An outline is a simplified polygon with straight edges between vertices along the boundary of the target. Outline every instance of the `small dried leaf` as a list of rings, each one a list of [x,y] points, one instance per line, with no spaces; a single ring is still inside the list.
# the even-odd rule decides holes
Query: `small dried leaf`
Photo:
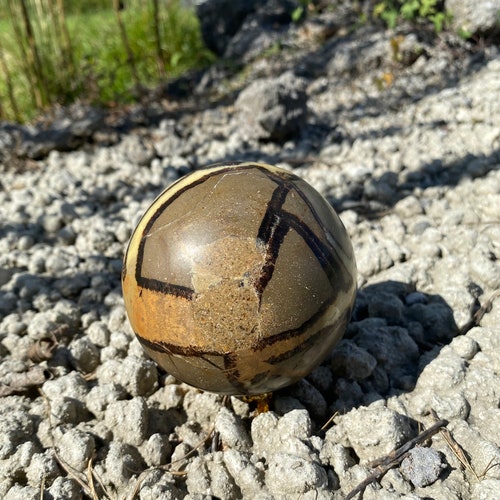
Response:
[[[0,382],[0,397],[18,393],[24,392],[34,387],[40,386],[53,375],[45,368],[40,366],[32,366],[28,371],[20,373],[14,373],[10,374],[9,379]]]
[[[51,337],[45,337],[38,340],[31,346],[28,352],[28,356],[31,361],[38,363],[51,359],[52,357],[53,350],[58,346],[58,342],[54,335]]]

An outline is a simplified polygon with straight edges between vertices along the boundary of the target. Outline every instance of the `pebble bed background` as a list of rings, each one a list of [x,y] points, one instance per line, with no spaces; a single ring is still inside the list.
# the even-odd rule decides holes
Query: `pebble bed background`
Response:
[[[468,457],[472,470],[465,468],[439,432],[427,444],[433,452],[417,447],[401,466],[392,468],[379,482],[368,486],[362,498],[494,499],[500,490],[500,303],[498,298],[477,326],[464,330],[473,312],[500,288],[500,54],[495,46],[474,51],[464,42],[447,34],[430,40],[418,32],[391,33],[367,27],[352,35],[340,33],[321,45],[315,40],[329,25],[327,14],[286,31],[283,53],[254,58],[243,75],[217,77],[218,68],[210,69],[188,99],[178,104],[166,99],[130,108],[124,116],[92,128],[92,140],[69,152],[57,151],[33,129],[3,126],[0,198],[0,426],[0,498],[12,500],[51,499],[86,499],[94,488],[99,498],[186,499],[342,499],[373,471],[368,462],[385,455],[433,424],[433,409]],[[212,162],[237,159],[263,161],[290,168],[310,182],[335,205],[353,240],[359,272],[359,291],[353,316],[345,337],[324,364],[301,382],[274,395],[270,411],[255,415],[250,405],[233,397],[227,405],[221,396],[200,392],[176,381],[145,357],[127,322],[120,289],[120,272],[125,245],[141,213],[161,190],[184,173]],[[85,109],[80,120],[63,118],[55,125],[76,135],[75,128],[90,127]],[[206,91],[224,87],[225,99],[208,100]],[[15,171],[11,145],[16,144],[23,170]],[[204,441],[214,428],[220,439]]]

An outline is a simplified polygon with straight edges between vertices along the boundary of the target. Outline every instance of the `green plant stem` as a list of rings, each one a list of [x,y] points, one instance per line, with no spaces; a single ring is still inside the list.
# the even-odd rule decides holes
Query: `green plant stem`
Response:
[[[33,73],[28,66],[28,57],[21,28],[18,21],[18,17],[12,0],[8,0],[8,5],[10,17],[12,21],[12,25],[14,32],[14,38],[20,53],[20,57],[24,70],[24,74],[28,82],[32,104],[36,107],[39,100],[37,96],[36,84],[33,77]]]
[[[75,65],[74,65],[72,45],[67,25],[64,7],[63,0],[57,0],[55,4],[51,0],[51,4],[55,10],[54,15],[58,25],[58,30],[60,34],[62,59],[63,67],[69,68],[70,74],[74,74]]]
[[[138,89],[141,87],[141,83],[135,62],[135,58],[129,42],[126,29],[122,19],[119,0],[113,0],[113,6],[115,13],[124,49],[127,55],[127,63],[129,66],[134,82],[136,88]]]
[[[38,107],[43,108],[48,102],[48,92],[43,70],[33,30],[25,0],[19,0],[24,26],[26,36],[29,49],[28,55],[29,55],[34,77],[35,85],[35,94]]]
[[[21,117],[18,105],[15,96],[14,92],[14,88],[10,71],[5,59],[4,54],[4,49],[0,43],[0,66],[3,72],[6,84],[10,105],[13,112],[14,117],[18,122]],[[4,114],[3,107],[0,107],[0,118],[5,119]]]
[[[159,78],[163,79],[166,77],[165,66],[165,59],[161,41],[160,29],[159,8],[159,4],[158,0],[153,0],[153,21],[155,37],[156,53]]]

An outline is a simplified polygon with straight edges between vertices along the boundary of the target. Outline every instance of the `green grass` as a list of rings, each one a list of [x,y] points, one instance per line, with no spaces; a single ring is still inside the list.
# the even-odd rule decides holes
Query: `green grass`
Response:
[[[40,107],[48,107],[55,104],[69,104],[76,99],[104,105],[132,101],[137,94],[133,70],[135,65],[140,85],[148,88],[159,83],[163,78],[176,76],[188,69],[206,64],[213,59],[202,43],[198,22],[194,13],[182,7],[178,0],[160,1],[158,30],[161,42],[161,64],[158,57],[152,1],[128,0],[126,9],[120,11],[133,57],[130,61],[120,32],[116,14],[110,7],[112,1],[76,2],[67,2],[72,13],[66,12],[66,24],[71,40],[71,52],[64,51],[59,37],[54,36],[53,24],[35,15],[34,2],[30,2],[30,18],[33,23],[38,51],[40,56],[48,96],[43,105],[37,104],[30,83],[30,75],[33,80],[33,69],[23,56],[10,19],[6,16],[3,7],[7,0],[0,0],[0,8],[5,14],[0,19],[0,48],[11,79],[11,87],[15,103],[9,97],[6,72],[0,67],[0,119],[28,121],[41,111]],[[97,8],[106,4],[109,8]]]
[[[373,13],[375,17],[380,17],[387,25],[390,29],[394,29],[401,20],[411,21],[426,20],[432,22],[437,33],[441,32],[451,19],[451,15],[443,9],[441,0],[380,0],[374,5]]]

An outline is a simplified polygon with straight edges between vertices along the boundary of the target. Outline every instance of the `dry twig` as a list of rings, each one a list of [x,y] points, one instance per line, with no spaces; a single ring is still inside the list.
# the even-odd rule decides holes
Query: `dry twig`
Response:
[[[462,465],[466,469],[474,475],[478,479],[479,479],[462,447],[458,443],[453,437],[448,429],[442,429],[441,434],[452,452]]]
[[[377,482],[392,468],[400,464],[406,456],[407,454],[415,445],[425,441],[448,423],[446,420],[439,420],[428,429],[422,432],[417,436],[409,441],[399,448],[393,451],[386,456],[380,458],[370,462],[369,467],[375,467],[375,471],[371,474],[346,496],[346,500],[352,499],[358,494],[363,492],[370,483]]]
[[[450,431],[445,428],[441,428],[440,432],[452,452],[466,470],[473,474],[477,481],[482,479],[492,467],[500,467],[500,463],[494,462],[494,458],[492,458],[481,474],[477,473],[472,466],[464,450],[461,446],[454,438]],[[438,419],[436,412],[431,409],[431,414],[434,419]]]
[[[92,499],[95,500],[99,500],[94,484],[93,479],[93,473],[94,473],[92,465],[92,459],[89,459],[87,467],[87,480],[89,487],[90,490],[92,494]]]
[[[210,440],[215,430],[214,425],[210,430],[208,434],[191,450],[182,457],[176,460],[171,462],[164,465],[151,467],[143,471],[139,476],[130,494],[127,498],[127,500],[134,500],[142,484],[146,478],[148,474],[155,470],[160,470],[169,471],[173,475],[184,475],[188,472],[184,471],[173,471],[169,470],[171,466],[175,464],[183,461],[192,456],[201,447]]]
[[[320,429],[320,431],[324,431],[330,425],[334,419],[339,413],[338,411],[337,411],[332,414],[332,415],[325,423]]]
[[[52,419],[51,417],[52,413],[50,401],[45,393],[41,389],[39,391],[47,406],[47,411],[48,415],[51,445],[55,458],[64,471],[73,479],[78,483],[86,495],[94,500],[99,499],[93,485],[93,482],[89,485],[84,474],[71,466],[60,456],[55,445],[53,434],[52,432],[53,428]],[[111,499],[112,498],[103,487],[103,495],[101,498]],[[91,467],[91,461],[89,461],[89,467]],[[92,470],[92,474],[95,475],[95,471]]]
[[[469,321],[460,328],[459,334],[464,334],[474,327],[479,325],[484,315],[491,311],[492,305],[496,298],[500,296],[500,290],[497,290],[492,294],[478,310],[474,313]]]

